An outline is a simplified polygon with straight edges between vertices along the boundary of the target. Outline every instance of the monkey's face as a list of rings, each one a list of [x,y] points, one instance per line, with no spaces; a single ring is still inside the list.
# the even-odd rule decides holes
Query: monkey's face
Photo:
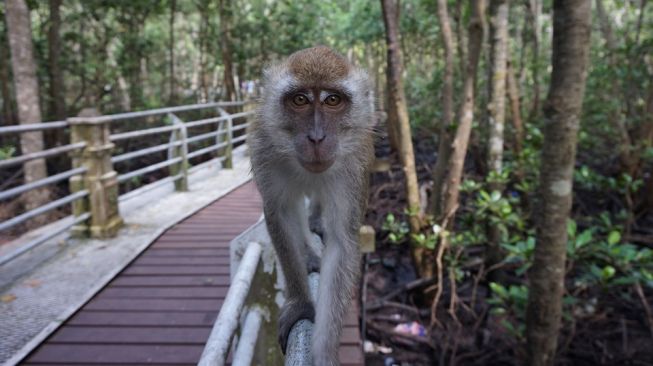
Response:
[[[283,95],[283,103],[288,119],[286,127],[293,137],[293,143],[299,163],[308,171],[314,173],[320,173],[325,171],[334,164],[337,156],[339,131],[342,127],[351,106],[350,102],[351,98],[344,92],[335,88],[315,87],[308,88],[294,88]]]
[[[361,147],[371,136],[373,124],[373,99],[371,89],[372,84],[364,71],[352,65],[343,57],[327,47],[320,46],[296,52],[283,62],[266,69],[264,76],[264,92],[259,111],[259,122],[254,130],[259,138],[254,138],[252,144],[258,152],[255,158],[296,162],[299,169],[313,173],[320,173],[338,171],[352,161],[359,160]]]

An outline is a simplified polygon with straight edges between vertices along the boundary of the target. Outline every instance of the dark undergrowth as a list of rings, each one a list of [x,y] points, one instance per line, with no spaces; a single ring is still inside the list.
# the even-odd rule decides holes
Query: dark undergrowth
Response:
[[[507,250],[500,274],[489,281],[483,262],[485,244],[483,236],[464,236],[449,251],[444,269],[443,292],[436,308],[436,318],[432,320],[431,307],[436,288],[434,279],[418,279],[411,260],[409,238],[400,224],[404,221],[405,198],[402,173],[397,154],[391,154],[386,140],[377,142],[377,157],[390,160],[391,168],[388,172],[373,173],[366,223],[377,229],[377,251],[368,255],[366,276],[367,294],[365,321],[366,339],[374,343],[374,350],[366,354],[367,365],[519,365],[525,363],[525,328],[524,315],[527,296],[527,269],[534,239],[521,241],[507,236],[506,247],[524,245],[531,249]],[[638,242],[623,236],[606,239],[601,235],[601,228],[589,226],[591,216],[605,216],[617,210],[619,198],[605,196],[601,199],[578,183],[572,217],[578,224],[570,225],[570,248],[579,247],[569,257],[563,320],[556,365],[653,365],[653,327],[650,310],[653,299],[653,290],[645,275],[650,271],[649,245],[653,242],[653,234],[645,229],[653,226],[653,214],[640,214],[632,226],[629,238],[640,238]],[[456,226],[456,234],[473,231],[485,225],[477,211],[479,190],[463,190]],[[430,134],[418,134],[414,142],[420,185],[429,185],[437,147]],[[632,262],[609,265],[611,259],[601,260],[601,247],[612,244],[611,248],[625,248],[634,251]],[[425,335],[401,333],[399,326],[417,321],[426,331]],[[470,181],[483,179],[476,171],[472,152],[465,178]],[[533,222],[526,216],[519,226],[525,237],[533,237]],[[533,192],[521,193],[529,196],[529,206],[535,207]],[[395,224],[388,225],[387,216],[395,216]],[[600,203],[603,199],[617,202],[611,206]],[[513,189],[514,183],[508,182],[507,191]],[[515,213],[525,215],[525,211],[515,209]],[[519,230],[508,227],[508,232]]]

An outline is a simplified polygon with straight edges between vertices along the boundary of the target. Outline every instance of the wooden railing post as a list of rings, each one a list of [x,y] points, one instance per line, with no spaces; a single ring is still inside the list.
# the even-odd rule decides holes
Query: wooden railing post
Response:
[[[218,108],[220,115],[227,118],[226,123],[226,128],[227,132],[225,134],[221,134],[220,142],[228,142],[224,150],[224,156],[225,158],[222,164],[223,167],[227,169],[233,169],[233,155],[232,157],[233,145],[232,141],[233,139],[233,119],[231,118],[231,114],[226,111],[222,108]]]
[[[173,114],[169,112],[168,116],[172,121],[174,126],[175,125],[180,127],[171,133],[170,143],[181,142],[181,144],[177,146],[171,146],[168,150],[168,159],[172,159],[177,157],[181,157],[181,161],[179,163],[171,165],[169,169],[170,171],[170,176],[182,175],[179,179],[175,180],[175,190],[180,191],[188,191],[188,167],[189,169],[188,154],[187,129],[183,121]]]
[[[85,167],[87,171],[84,175],[71,177],[69,183],[72,194],[83,189],[88,190],[89,194],[85,199],[79,200],[73,204],[73,215],[78,216],[88,211],[91,215],[87,225],[78,225],[72,228],[72,234],[79,236],[89,235],[98,238],[102,238],[114,236],[123,223],[118,208],[118,185],[117,174],[112,165],[111,156],[114,146],[111,142],[108,121],[97,119],[100,115],[96,109],[88,108],[81,111],[78,117],[73,117],[68,119],[71,130],[71,143],[86,142],[86,147],[71,153],[73,168]]]

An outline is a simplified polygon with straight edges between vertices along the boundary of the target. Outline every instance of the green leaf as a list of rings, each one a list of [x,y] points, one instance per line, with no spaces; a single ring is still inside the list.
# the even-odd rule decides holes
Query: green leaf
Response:
[[[593,230],[589,229],[584,231],[576,238],[575,244],[576,242],[576,248],[580,248],[588,243],[592,240],[592,231]]]
[[[621,239],[621,234],[617,231],[611,231],[608,236],[608,244],[613,245],[618,243]]]
[[[569,237],[571,238],[575,237],[577,228],[575,221],[570,219],[567,224],[567,232]]]
[[[615,268],[609,265],[603,268],[601,272],[601,277],[605,280],[607,280],[611,278],[615,275],[616,271]]]

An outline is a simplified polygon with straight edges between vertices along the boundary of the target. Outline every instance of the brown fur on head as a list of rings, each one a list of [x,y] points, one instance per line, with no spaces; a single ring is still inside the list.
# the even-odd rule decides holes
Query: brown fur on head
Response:
[[[335,82],[346,77],[349,72],[351,67],[348,61],[341,55],[326,46],[318,46],[298,51],[289,56],[287,61],[288,69],[301,83],[308,84],[326,84]]]

